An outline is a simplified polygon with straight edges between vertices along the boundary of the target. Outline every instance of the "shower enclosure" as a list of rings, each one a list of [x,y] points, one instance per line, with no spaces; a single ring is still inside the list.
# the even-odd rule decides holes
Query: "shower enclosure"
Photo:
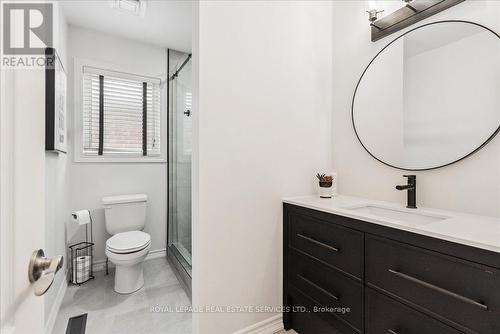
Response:
[[[192,99],[192,82],[191,55],[169,49],[167,53],[168,63],[168,152],[168,218],[167,241],[167,257],[189,294],[191,289],[191,201],[192,121],[191,111]]]

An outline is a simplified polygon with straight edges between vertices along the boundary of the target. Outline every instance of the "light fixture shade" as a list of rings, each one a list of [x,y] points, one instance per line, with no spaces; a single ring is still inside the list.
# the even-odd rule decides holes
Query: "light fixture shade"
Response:
[[[146,4],[146,0],[111,0],[110,3],[113,8],[116,8],[120,10],[128,12],[141,17],[145,16]]]
[[[372,23],[378,19],[378,14],[383,12],[385,10],[381,10],[373,9],[365,12],[369,13],[368,14],[368,20]]]

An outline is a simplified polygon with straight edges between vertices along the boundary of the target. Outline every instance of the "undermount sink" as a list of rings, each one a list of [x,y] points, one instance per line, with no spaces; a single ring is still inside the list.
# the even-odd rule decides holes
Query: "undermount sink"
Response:
[[[380,206],[372,204],[363,205],[349,208],[346,209],[362,214],[366,214],[376,216],[382,218],[390,219],[399,221],[411,224],[426,224],[444,220],[450,218],[445,216],[436,215],[431,213],[418,211],[413,212],[409,212],[404,209],[399,209]]]

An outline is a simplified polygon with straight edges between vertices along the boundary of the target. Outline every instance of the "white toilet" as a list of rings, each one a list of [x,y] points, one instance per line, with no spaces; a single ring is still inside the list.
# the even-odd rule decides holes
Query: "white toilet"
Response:
[[[134,195],[127,195],[107,197],[102,199],[105,215],[105,224],[107,232],[112,235],[106,242],[106,255],[111,262],[116,266],[114,290],[118,293],[123,294],[127,294],[132,293],[138,290],[144,285],[143,270],[143,262],[149,252],[151,240],[150,234],[141,231],[145,227],[146,217],[147,196],[144,194],[136,194]]]

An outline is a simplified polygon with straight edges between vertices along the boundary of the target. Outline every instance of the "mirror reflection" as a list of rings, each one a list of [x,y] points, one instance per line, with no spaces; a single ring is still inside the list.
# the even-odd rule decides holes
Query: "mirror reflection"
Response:
[[[387,165],[408,170],[420,170],[436,168],[458,161],[477,150],[495,135],[500,125],[500,39],[497,34],[477,24],[459,21],[435,22],[418,28],[396,39],[378,54],[364,72],[356,88],[352,106],[353,125],[360,142],[371,155]]]

